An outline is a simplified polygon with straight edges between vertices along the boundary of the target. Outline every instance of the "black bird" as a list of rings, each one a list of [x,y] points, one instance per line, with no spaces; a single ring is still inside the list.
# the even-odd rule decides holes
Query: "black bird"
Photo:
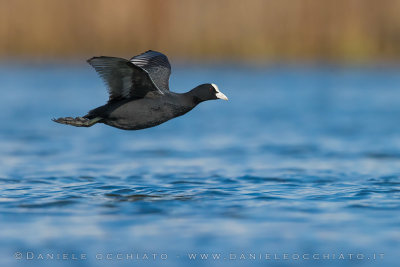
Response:
[[[90,127],[97,123],[103,123],[110,126],[126,130],[137,130],[155,126],[186,113],[203,101],[218,99],[228,100],[228,98],[221,92],[215,84],[203,84],[196,87],[190,91],[182,94],[171,92],[169,89],[169,77],[171,73],[171,67],[167,57],[163,53],[150,50],[128,60],[121,58],[100,56],[91,58],[87,61],[97,71],[108,87],[109,97],[107,104],[89,111],[87,115],[75,118],[69,117],[53,119],[54,122],[80,127]]]

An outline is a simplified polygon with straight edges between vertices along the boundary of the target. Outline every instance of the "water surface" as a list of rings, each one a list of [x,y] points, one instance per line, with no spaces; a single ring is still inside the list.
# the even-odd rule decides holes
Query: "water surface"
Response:
[[[0,260],[1,266],[111,266],[321,266],[372,266],[395,265],[400,247],[400,89],[399,68],[393,67],[280,66],[270,66],[259,68],[223,66],[174,67],[170,86],[174,91],[183,92],[203,82],[215,82],[230,101],[212,101],[201,104],[190,113],[154,128],[138,131],[124,131],[102,125],[86,128],[78,128],[52,123],[52,117],[83,115],[90,109],[103,104],[107,98],[106,90],[92,69],[84,65],[8,66],[4,64],[0,68],[1,89],[0,108]],[[292,259],[298,255],[312,258],[315,253],[320,259]],[[349,254],[362,254],[365,259],[349,259]],[[208,260],[202,259],[201,253],[209,254]]]

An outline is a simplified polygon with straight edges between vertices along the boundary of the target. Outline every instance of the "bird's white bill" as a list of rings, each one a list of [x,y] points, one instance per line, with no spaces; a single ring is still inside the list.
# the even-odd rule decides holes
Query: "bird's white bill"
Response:
[[[228,98],[221,92],[220,93],[218,86],[216,84],[212,83],[211,85],[214,87],[217,93],[216,92],[216,97],[219,99],[226,100],[227,102]]]
[[[220,99],[225,100],[227,101],[228,99],[228,97],[221,92],[217,92],[216,97]]]

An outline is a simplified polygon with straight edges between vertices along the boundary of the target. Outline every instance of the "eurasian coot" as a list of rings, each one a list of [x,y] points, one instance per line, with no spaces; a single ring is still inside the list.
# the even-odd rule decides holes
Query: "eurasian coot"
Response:
[[[109,97],[108,103],[92,110],[86,115],[82,117],[69,117],[53,119],[54,122],[80,127],[89,127],[97,123],[102,123],[125,130],[135,130],[147,128],[155,126],[186,113],[202,102],[208,100],[219,99],[228,100],[228,98],[221,92],[215,84],[203,84],[196,87],[190,91],[182,94],[171,92],[169,89],[169,78],[171,71],[171,67],[167,57],[163,53],[150,50],[128,60],[121,58],[100,56],[89,59],[88,63],[95,68],[108,87]]]

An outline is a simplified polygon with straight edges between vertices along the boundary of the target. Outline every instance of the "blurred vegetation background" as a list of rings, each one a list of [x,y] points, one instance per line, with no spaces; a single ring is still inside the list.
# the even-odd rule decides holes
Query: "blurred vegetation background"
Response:
[[[400,0],[227,0],[51,0],[0,0],[0,59],[16,58],[38,60],[90,57],[94,55],[109,55],[129,57],[149,49],[158,50],[177,58],[197,60],[293,61],[311,61],[320,60],[345,62],[394,61],[400,59]]]

